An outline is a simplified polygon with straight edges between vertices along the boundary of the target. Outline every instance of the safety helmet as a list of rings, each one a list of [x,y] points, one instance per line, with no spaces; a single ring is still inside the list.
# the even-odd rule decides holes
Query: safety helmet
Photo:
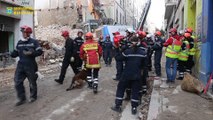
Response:
[[[156,31],[155,34],[155,35],[160,36],[162,35],[160,31]]]
[[[151,38],[152,36],[153,35],[149,34],[148,33],[147,38]]]
[[[188,33],[192,34],[193,32],[192,28],[187,28],[186,27],[185,32]]]
[[[138,31],[137,34],[138,32],[139,37],[143,38],[146,37],[146,32],[142,31]]]
[[[184,35],[184,30],[180,30],[179,33],[179,35]]]
[[[177,33],[177,29],[175,28],[171,28],[169,31],[169,33],[173,32]]]
[[[191,35],[190,33],[184,33],[184,37],[188,38],[192,36]]]
[[[114,35],[120,35],[120,32],[117,31],[112,34]]]
[[[69,35],[69,33],[66,29],[64,32],[63,30],[61,36],[66,37],[70,36]]]
[[[85,38],[88,39],[92,39],[93,38],[93,34],[91,32],[87,32],[89,33],[86,33]]]
[[[32,28],[26,25],[22,26],[21,27],[21,32],[24,32],[30,34],[32,33]]]

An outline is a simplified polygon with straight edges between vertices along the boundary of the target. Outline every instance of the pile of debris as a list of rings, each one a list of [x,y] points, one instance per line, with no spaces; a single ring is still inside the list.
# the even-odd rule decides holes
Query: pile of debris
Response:
[[[70,37],[74,38],[75,37],[77,36],[77,32],[81,29],[72,29],[72,27],[70,26],[63,26],[56,24],[52,24],[54,25],[50,25],[46,27],[40,26],[35,27],[35,33],[36,39],[41,40],[52,42],[57,43],[55,44],[63,45],[63,37],[61,37],[61,31],[66,30],[70,32]]]
[[[37,26],[35,29],[35,33],[36,39],[38,39],[40,44],[44,51],[44,53],[39,59],[41,64],[53,64],[59,62],[60,62],[63,57],[64,53],[64,43],[65,43],[64,39],[61,35],[61,32],[64,30],[66,30],[70,32],[70,37],[73,38],[77,36],[77,32],[81,29],[72,29],[71,26],[62,26],[57,24],[53,24],[46,27],[41,26]]]

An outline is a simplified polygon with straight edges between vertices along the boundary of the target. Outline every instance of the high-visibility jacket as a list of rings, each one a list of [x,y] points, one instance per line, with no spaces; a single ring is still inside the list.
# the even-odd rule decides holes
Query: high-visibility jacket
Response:
[[[88,40],[83,44],[82,45],[80,49],[80,55],[81,59],[83,59],[84,60],[86,64],[86,68],[99,68],[101,67],[100,62],[100,57],[102,54],[102,49],[100,45],[98,44],[99,43],[92,40]]]
[[[166,49],[165,57],[166,56],[170,58],[178,58],[179,56],[178,55],[181,49],[182,42],[181,41],[176,39],[172,37],[173,41],[171,46],[170,44]]]
[[[189,47],[190,49],[189,43],[186,39],[185,41],[184,39],[183,44],[185,44],[185,48],[180,51],[179,55],[178,60],[183,61],[187,61],[188,60],[189,52]]]
[[[190,44],[193,44],[193,47],[189,49],[189,55],[194,56],[196,52],[194,40],[195,39],[195,36],[191,36],[191,37],[193,40],[194,41],[190,41]]]

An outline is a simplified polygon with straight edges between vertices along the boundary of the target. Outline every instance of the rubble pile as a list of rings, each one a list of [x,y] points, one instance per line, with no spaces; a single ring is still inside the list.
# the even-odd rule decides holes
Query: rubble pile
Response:
[[[77,33],[80,29],[72,29],[72,27],[70,26],[63,26],[56,24],[52,24],[54,25],[50,25],[46,27],[41,26],[37,26],[35,29],[35,33],[36,39],[41,40],[52,42],[58,44],[56,45],[61,45],[59,46],[63,45],[64,41],[62,36],[61,38],[61,31],[66,30],[70,32],[70,37],[76,37]]]
[[[37,26],[35,29],[35,35],[37,40],[39,40],[39,42],[42,47],[44,51],[44,54],[40,57],[41,63],[46,64],[53,64],[61,61],[61,59],[63,56],[65,50],[64,49],[64,43],[65,43],[64,39],[61,35],[61,33],[64,29],[65,30],[69,31],[70,35],[71,38],[75,38],[77,36],[77,32],[81,29],[72,29],[71,26],[62,26],[57,24],[53,24],[46,27],[41,26]]]

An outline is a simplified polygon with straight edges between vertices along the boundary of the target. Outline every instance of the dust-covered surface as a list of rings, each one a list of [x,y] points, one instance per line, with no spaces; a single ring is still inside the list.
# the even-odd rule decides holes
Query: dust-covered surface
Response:
[[[148,120],[211,120],[213,117],[213,100],[208,100],[203,98],[196,94],[182,91],[181,86],[180,88],[181,81],[176,80],[176,81],[175,85],[168,85],[166,84],[164,79],[160,78],[162,79],[159,81],[154,81],[154,85],[151,100],[149,113],[148,118]],[[166,85],[163,88],[162,85]],[[165,76],[165,73],[162,75]]]
[[[121,115],[111,110],[110,108],[114,103],[116,87],[117,87],[117,82],[111,79],[115,73],[115,67],[105,67],[103,66],[100,72],[100,85],[98,94],[94,95],[91,89],[87,88],[86,83],[84,88],[72,90],[67,92],[66,89],[70,84],[73,73],[71,69],[69,68],[63,85],[59,85],[53,80],[59,77],[60,67],[57,65],[50,65],[52,66],[40,67],[41,72],[45,77],[38,81],[38,100],[33,103],[27,103],[18,107],[15,107],[16,97],[14,88],[13,83],[13,72],[11,73],[11,77],[10,81],[11,85],[7,85],[1,88],[0,95],[0,116],[1,120],[31,120],[29,119],[36,120],[87,120],[119,120]],[[29,96],[29,92],[28,83],[25,79],[25,85],[28,98]],[[112,66],[115,66],[114,61]]]

